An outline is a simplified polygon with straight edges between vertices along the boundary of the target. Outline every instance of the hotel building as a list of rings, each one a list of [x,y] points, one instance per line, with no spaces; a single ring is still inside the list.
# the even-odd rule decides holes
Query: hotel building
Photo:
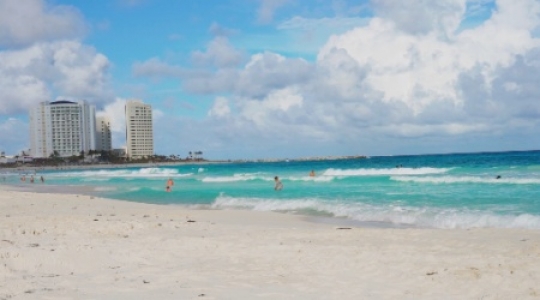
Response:
[[[101,151],[108,151],[112,150],[111,130],[110,119],[105,116],[96,117],[96,149],[94,150]]]
[[[153,136],[152,111],[151,105],[145,104],[139,100],[131,100],[126,102],[125,110],[126,122],[126,153],[127,157],[133,158],[137,159],[154,155]]]
[[[66,157],[76,155],[80,155],[81,151],[87,152],[95,149],[95,107],[83,101],[79,102],[65,101],[57,101],[53,102],[42,102],[36,107],[30,110],[29,118],[30,128],[30,135],[31,155],[38,158],[48,157],[55,153],[62,157]]]

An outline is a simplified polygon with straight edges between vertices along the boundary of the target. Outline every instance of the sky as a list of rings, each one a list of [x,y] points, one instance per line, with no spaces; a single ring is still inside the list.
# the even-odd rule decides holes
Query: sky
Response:
[[[43,101],[66,100],[85,100],[96,106],[99,115],[108,115],[113,121],[113,148],[125,147],[124,102],[130,99],[139,99],[152,105],[154,112],[154,146],[156,154],[187,156],[189,151],[202,151],[206,159],[294,158],[317,156],[360,155],[391,155],[540,149],[540,0],[370,0],[211,0],[199,1],[177,0],[121,0],[99,1],[75,0],[0,0],[0,150],[12,155],[29,147],[28,110]]]

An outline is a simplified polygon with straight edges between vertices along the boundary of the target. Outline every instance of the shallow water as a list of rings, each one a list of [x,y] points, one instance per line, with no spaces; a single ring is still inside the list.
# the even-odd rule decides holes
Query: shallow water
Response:
[[[257,163],[235,163],[157,167],[47,171],[38,174],[45,176],[48,189],[92,194],[104,197],[157,204],[175,204],[218,209],[241,209],[289,212],[317,217],[327,217],[369,224],[385,224],[395,227],[467,228],[480,227],[519,228],[540,228],[540,151],[517,152],[374,157],[348,160]],[[282,191],[274,191],[274,176],[279,176],[284,186]],[[165,183],[169,177],[176,183],[170,193],[165,192]],[[7,176],[7,183],[21,185],[16,174]],[[308,176],[311,170],[315,170],[315,177]]]

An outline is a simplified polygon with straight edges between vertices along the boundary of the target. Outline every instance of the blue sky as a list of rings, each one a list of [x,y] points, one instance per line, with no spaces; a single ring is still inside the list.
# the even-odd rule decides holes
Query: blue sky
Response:
[[[124,0],[103,1],[66,0],[5,0],[0,3],[0,149],[12,154],[29,146],[28,135],[13,132],[28,132],[27,110],[41,101],[60,99],[86,99],[114,120],[113,146],[124,146],[123,103],[128,99],[140,99],[152,105],[155,111],[155,148],[157,154],[183,154],[196,150],[203,151],[208,158],[246,158],[342,155],[382,155],[539,149],[540,91],[536,83],[540,70],[540,4],[534,0],[444,0],[433,2],[419,0],[399,1],[383,0],[361,1],[331,0],[227,0],[218,1]]]

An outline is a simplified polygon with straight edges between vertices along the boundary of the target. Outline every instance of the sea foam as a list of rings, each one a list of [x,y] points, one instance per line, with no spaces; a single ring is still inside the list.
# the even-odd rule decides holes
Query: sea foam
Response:
[[[448,172],[451,169],[447,168],[436,168],[424,167],[422,168],[392,168],[370,169],[328,169],[321,175],[328,176],[372,176],[395,175],[417,175],[436,174],[440,174]]]
[[[279,199],[265,198],[231,197],[222,194],[213,201],[212,208],[219,209],[245,209],[259,211],[277,211],[311,215],[312,214],[346,218],[357,221],[366,222],[378,222],[425,228],[442,228],[446,229],[461,228],[519,228],[540,229],[540,217],[528,214],[502,215],[492,211],[471,210],[466,208],[453,208],[449,209],[426,207],[415,207],[392,204],[382,205],[375,205],[360,203],[350,203],[331,201],[312,198],[283,200]]]
[[[393,176],[389,179],[397,181],[410,182],[428,183],[441,184],[464,183],[474,183],[497,184],[540,184],[540,179],[536,178],[527,178],[505,177],[497,179],[493,177],[477,176],[479,177],[471,176],[445,176],[435,177],[427,176],[423,177],[401,176]]]
[[[140,169],[121,169],[117,170],[113,169],[91,170],[82,171],[78,172],[72,172],[52,173],[48,176],[59,177],[80,177],[84,178],[86,177],[99,178],[110,177],[133,178],[150,178],[154,177],[158,178],[173,177],[181,177],[192,176],[194,173],[179,173],[177,169],[167,168],[142,168]]]

